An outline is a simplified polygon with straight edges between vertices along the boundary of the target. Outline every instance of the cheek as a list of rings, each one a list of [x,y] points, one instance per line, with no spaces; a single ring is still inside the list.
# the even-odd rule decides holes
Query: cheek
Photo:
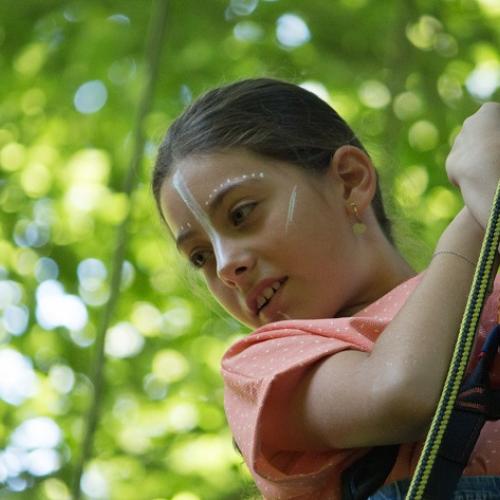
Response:
[[[299,223],[300,217],[296,206],[295,208],[292,203],[291,205],[283,203],[279,206],[266,208],[267,212],[264,223],[261,227],[264,236],[267,241],[280,240],[282,241],[283,237],[294,232]]]
[[[225,285],[215,276],[207,280],[207,285],[209,290],[212,295],[221,305],[227,309],[234,311],[237,306],[238,308],[238,303],[235,290]]]
[[[223,285],[217,286],[209,287],[213,296],[217,301],[230,315],[251,327],[257,326],[249,323],[249,319],[244,309],[241,305],[238,299],[237,292]]]

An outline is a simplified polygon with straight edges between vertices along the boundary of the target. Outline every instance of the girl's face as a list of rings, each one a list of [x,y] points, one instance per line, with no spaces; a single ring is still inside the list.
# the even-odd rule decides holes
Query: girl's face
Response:
[[[359,243],[351,230],[353,221],[346,207],[348,194],[332,168],[322,175],[310,173],[296,166],[257,155],[246,150],[233,150],[229,152],[189,157],[176,164],[172,175],[164,181],[161,192],[162,212],[176,240],[179,249],[203,275],[211,292],[229,313],[249,326],[256,327],[274,321],[292,318],[308,319],[333,317],[348,307],[352,307],[361,284],[355,272]]]

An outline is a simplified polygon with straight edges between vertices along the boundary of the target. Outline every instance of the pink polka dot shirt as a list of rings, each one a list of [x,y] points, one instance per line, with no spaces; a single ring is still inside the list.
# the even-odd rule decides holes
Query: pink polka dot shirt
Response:
[[[321,452],[309,452],[272,449],[263,439],[262,424],[278,426],[287,418],[286,404],[281,413],[274,408],[272,414],[267,412],[271,390],[278,390],[284,401],[294,393],[302,377],[311,366],[338,352],[348,349],[370,352],[379,335],[396,314],[422,278],[422,273],[400,285],[352,317],[314,320],[288,320],[268,324],[232,345],[222,359],[222,372],[225,388],[225,410],[231,430],[258,487],[266,499],[340,499],[340,476],[345,468],[365,453],[368,449],[333,449]],[[500,475],[500,422],[486,422],[465,472],[466,475]],[[395,465],[386,483],[410,477],[417,463],[422,443],[402,444]],[[500,278],[496,278],[494,289],[483,310],[476,344],[473,350],[478,351],[488,331],[494,326],[500,298]],[[500,360],[498,355],[493,371],[495,386],[500,387]]]

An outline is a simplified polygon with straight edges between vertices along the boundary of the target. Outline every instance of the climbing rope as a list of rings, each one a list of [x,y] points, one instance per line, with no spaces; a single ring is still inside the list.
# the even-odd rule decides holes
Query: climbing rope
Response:
[[[442,393],[407,494],[406,500],[424,500],[425,489],[450,418],[451,413],[454,407],[469,359],[475,335],[484,303],[493,283],[495,266],[494,265],[500,238],[500,181],[497,186],[487,227],[473,281],[462,320],[459,333]]]

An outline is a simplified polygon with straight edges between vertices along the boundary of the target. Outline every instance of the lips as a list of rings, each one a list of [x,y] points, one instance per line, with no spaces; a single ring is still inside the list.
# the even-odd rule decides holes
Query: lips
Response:
[[[287,279],[287,277],[282,278],[269,278],[261,281],[251,290],[247,297],[246,302],[249,309],[257,316],[263,308],[271,301],[274,295],[284,283]]]

